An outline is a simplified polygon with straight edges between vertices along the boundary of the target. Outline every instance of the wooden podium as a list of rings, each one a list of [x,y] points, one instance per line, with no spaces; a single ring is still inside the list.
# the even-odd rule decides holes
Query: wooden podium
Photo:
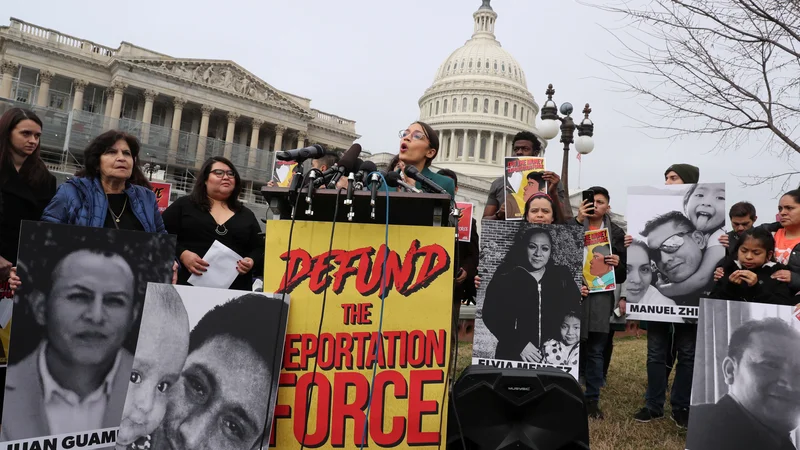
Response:
[[[451,199],[448,195],[440,194],[416,193],[389,191],[389,224],[398,225],[439,226],[450,226],[448,218],[450,213]],[[367,223],[386,224],[386,191],[379,191],[376,198],[375,219],[371,218],[370,191],[355,191],[353,198],[353,219],[349,220],[350,205],[344,205],[346,190],[341,191],[336,222]],[[333,221],[336,204],[336,189],[321,189],[314,192],[312,199],[313,215],[305,214],[308,207],[305,190],[298,193],[299,199],[295,219],[299,221]],[[294,204],[289,197],[289,189],[278,187],[263,187],[261,191],[269,206],[267,220],[291,220],[291,211]]]

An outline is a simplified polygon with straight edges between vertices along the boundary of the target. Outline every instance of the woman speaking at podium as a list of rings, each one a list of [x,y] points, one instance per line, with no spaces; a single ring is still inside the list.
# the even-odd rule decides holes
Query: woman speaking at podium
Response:
[[[455,189],[454,182],[449,178],[435,173],[428,168],[439,151],[439,140],[435,131],[428,124],[418,121],[411,124],[407,129],[400,131],[399,135],[400,139],[399,160],[406,166],[413,166],[417,168],[421,174],[428,178],[448,192],[453,198],[455,195]],[[416,181],[416,188],[422,189],[422,185]],[[408,182],[413,180],[406,179],[404,181]]]

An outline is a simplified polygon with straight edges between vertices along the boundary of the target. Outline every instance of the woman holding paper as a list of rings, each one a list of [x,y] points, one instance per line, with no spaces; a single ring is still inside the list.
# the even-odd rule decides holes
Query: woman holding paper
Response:
[[[253,275],[259,266],[263,265],[264,247],[260,226],[253,212],[244,206],[238,199],[242,188],[240,175],[232,163],[224,157],[215,156],[208,159],[201,168],[191,193],[177,200],[164,211],[162,216],[168,233],[177,235],[177,255],[181,263],[178,273],[178,284],[252,291]]]

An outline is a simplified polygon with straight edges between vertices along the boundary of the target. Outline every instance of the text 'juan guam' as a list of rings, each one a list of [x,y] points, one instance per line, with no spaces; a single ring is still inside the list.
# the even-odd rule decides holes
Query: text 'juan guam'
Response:
[[[281,259],[288,262],[288,269],[282,278],[278,293],[285,289],[288,294],[307,279],[309,283],[309,290],[318,295],[330,284],[334,293],[341,294],[349,278],[354,278],[356,290],[363,296],[369,296],[379,292],[382,275],[385,271],[383,289],[387,295],[393,284],[396,292],[408,296],[428,286],[439,276],[448,271],[451,265],[450,255],[441,245],[435,244],[420,246],[420,240],[413,240],[403,258],[396,252],[382,244],[378,249],[367,247],[351,250],[334,250],[313,256],[303,249],[296,249],[281,255]]]

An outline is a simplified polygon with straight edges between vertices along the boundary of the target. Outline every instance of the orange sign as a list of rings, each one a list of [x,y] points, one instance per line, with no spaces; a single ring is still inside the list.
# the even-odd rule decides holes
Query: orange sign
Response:
[[[159,208],[159,211],[163,213],[163,212],[169,205],[170,201],[171,189],[171,183],[155,182],[150,181],[150,183],[156,196],[157,203]]]

